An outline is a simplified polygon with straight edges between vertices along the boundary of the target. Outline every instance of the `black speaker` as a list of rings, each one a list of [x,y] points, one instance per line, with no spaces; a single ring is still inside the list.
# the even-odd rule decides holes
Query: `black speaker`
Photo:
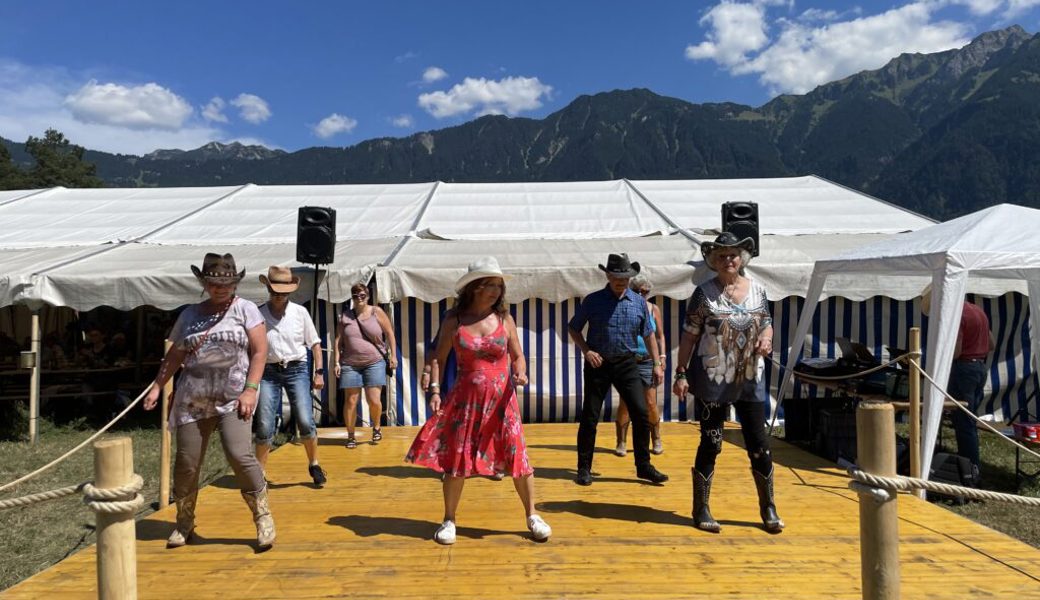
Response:
[[[758,256],[760,248],[759,244],[758,205],[753,202],[727,202],[722,205],[722,230],[733,233],[739,239],[752,238],[754,242],[753,256]]]
[[[309,207],[305,206],[299,208],[296,254],[296,260],[301,263],[314,264],[333,264],[334,258],[336,235],[336,212],[333,208],[321,207]]]

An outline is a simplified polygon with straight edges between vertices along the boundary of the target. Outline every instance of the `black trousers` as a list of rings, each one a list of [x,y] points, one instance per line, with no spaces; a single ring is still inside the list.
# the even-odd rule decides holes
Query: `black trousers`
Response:
[[[578,470],[591,469],[595,447],[597,428],[601,415],[604,400],[611,386],[616,390],[629,411],[632,424],[635,464],[637,468],[650,463],[649,443],[650,436],[644,392],[645,387],[640,376],[636,357],[633,355],[613,360],[605,360],[601,366],[596,368],[585,362],[583,376],[584,385],[582,410],[577,437],[578,459]]]
[[[737,401],[734,405],[741,426],[741,430],[752,468],[763,475],[769,474],[772,468],[772,463],[768,437],[765,427],[765,403],[754,401]],[[723,429],[729,405],[721,403],[708,403],[698,400],[699,404],[700,441],[695,460],[695,466],[698,471],[706,476],[714,471],[717,456],[722,450]]]

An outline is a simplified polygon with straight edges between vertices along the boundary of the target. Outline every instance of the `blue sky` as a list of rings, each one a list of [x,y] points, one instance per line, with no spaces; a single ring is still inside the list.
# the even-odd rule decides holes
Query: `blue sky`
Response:
[[[836,2],[819,0],[597,1],[528,0],[517,3],[464,1],[322,2],[196,2],[6,0],[0,4],[0,136],[20,142],[53,126],[76,143],[94,149],[142,155],[157,148],[195,148],[209,141],[258,143],[291,151],[312,146],[348,146],[373,137],[400,136],[457,125],[489,113],[540,118],[564,107],[579,95],[639,87],[693,102],[733,101],[758,106],[780,93],[804,93],[819,84],[880,66],[901,52],[933,52],[961,46],[980,33],[1018,23],[1032,34],[1040,30],[1040,0],[943,0]]]

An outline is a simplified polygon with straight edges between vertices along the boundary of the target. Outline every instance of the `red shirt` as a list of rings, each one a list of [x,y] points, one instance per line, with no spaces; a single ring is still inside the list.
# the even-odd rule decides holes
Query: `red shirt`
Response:
[[[989,355],[989,345],[990,327],[988,319],[983,309],[974,303],[965,302],[960,323],[961,354],[954,358],[963,360],[984,359]]]

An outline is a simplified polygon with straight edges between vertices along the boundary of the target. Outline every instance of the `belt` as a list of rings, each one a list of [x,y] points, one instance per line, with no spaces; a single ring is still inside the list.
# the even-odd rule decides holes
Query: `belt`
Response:
[[[620,362],[626,360],[633,359],[638,361],[640,355],[631,351],[626,353],[619,354],[608,356],[603,356],[603,360],[610,362]]]
[[[303,360],[294,360],[290,361],[267,362],[265,366],[278,367],[283,369],[300,364],[306,362]]]
[[[980,363],[985,362],[986,358],[958,358],[954,359],[955,362],[972,363]]]

